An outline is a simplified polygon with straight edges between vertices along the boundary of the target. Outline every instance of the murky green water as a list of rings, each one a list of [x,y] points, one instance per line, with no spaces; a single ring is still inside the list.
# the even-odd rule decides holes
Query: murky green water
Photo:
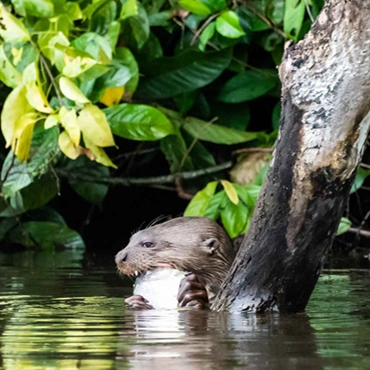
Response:
[[[151,311],[135,312],[125,310],[123,297],[129,295],[131,290],[123,287],[123,282],[116,274],[110,259],[108,263],[99,257],[83,261],[78,253],[62,252],[54,254],[0,254],[0,329],[1,339],[0,368],[9,370],[18,369],[194,369],[370,369],[370,269],[352,270],[327,270],[316,289],[306,313],[299,315],[286,315],[247,316],[223,314],[204,311]]]

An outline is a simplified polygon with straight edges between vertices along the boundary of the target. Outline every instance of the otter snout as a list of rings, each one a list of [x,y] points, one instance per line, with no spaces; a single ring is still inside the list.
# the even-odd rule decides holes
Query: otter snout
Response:
[[[126,262],[128,255],[127,251],[123,249],[118,253],[117,254],[115,258],[115,263],[116,261],[117,266],[120,266]]]

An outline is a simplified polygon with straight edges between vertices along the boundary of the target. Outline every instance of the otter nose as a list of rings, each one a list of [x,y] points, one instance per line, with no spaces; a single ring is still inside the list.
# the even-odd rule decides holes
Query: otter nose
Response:
[[[117,264],[124,263],[127,259],[128,253],[124,250],[123,250],[119,252],[116,256],[115,260]]]

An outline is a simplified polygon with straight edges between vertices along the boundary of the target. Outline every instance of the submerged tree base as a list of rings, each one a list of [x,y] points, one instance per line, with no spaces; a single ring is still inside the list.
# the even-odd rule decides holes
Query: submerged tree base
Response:
[[[251,225],[232,267],[212,308],[216,310],[247,311],[257,312],[273,310],[295,312],[304,310],[320,274],[328,251],[332,244],[355,173],[361,159],[370,124],[370,72],[369,68],[370,54],[370,4],[359,0],[348,1],[328,0],[322,12],[303,41],[287,47],[284,59],[279,71],[283,86],[282,93],[283,106],[280,130],[267,181],[262,190]]]

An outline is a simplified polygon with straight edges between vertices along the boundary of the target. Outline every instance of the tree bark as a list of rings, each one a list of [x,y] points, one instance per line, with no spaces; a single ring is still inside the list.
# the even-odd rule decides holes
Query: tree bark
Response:
[[[361,160],[370,124],[370,2],[362,0],[327,0],[323,10],[304,39],[295,45],[290,44],[286,47],[284,59],[278,70],[282,84],[282,114],[280,130],[266,182],[261,192],[249,231],[244,240],[232,267],[213,305],[213,310],[247,311],[256,312],[275,310],[293,312],[304,310],[322,269],[327,252],[331,246],[358,166]]]

